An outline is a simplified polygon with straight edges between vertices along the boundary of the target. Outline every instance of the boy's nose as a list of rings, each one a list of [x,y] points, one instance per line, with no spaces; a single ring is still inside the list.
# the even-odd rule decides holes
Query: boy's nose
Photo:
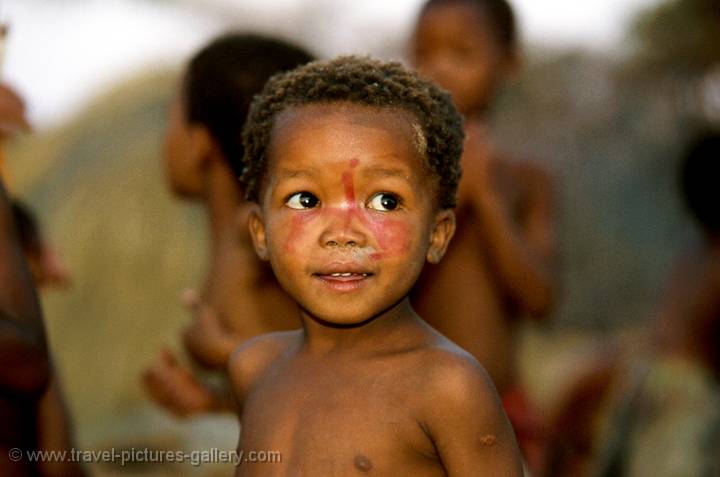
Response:
[[[320,237],[320,245],[324,247],[356,247],[361,248],[366,246],[367,242],[367,236],[356,219],[352,217],[337,217],[330,221]]]

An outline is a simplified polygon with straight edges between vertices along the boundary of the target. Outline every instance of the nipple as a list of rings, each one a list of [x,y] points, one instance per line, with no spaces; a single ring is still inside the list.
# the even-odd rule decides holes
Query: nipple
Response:
[[[372,464],[369,458],[359,453],[354,459],[354,464],[357,469],[363,472],[370,472],[372,469]]]

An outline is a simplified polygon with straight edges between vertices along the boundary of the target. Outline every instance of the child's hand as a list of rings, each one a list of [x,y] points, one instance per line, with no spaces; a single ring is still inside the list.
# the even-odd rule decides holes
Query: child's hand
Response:
[[[143,384],[145,389],[155,403],[178,417],[186,417],[212,411],[216,406],[216,397],[210,389],[205,386],[188,370],[180,365],[173,353],[167,350],[163,350],[154,364],[143,373]]]
[[[194,290],[188,290],[182,294],[186,306],[195,316],[190,325],[183,330],[183,340],[186,349],[197,362],[197,363],[210,369],[220,369],[225,370],[230,355],[240,341],[224,327],[214,309],[200,300]]]

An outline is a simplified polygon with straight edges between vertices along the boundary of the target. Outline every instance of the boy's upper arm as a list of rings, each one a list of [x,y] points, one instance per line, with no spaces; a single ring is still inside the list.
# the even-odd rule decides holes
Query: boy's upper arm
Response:
[[[430,387],[429,400],[429,413],[425,423],[448,476],[480,475],[515,476],[521,477],[523,473],[519,452],[512,429],[503,410],[496,392],[489,377],[479,364],[470,358],[458,358],[446,368]]]

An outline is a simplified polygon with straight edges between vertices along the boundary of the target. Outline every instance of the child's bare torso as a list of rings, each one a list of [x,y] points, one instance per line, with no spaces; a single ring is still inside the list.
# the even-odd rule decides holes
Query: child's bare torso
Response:
[[[423,343],[409,343],[386,352],[371,351],[367,353],[333,352],[318,357],[301,350],[301,336],[299,332],[282,333],[282,341],[273,345],[271,362],[245,393],[241,417],[242,431],[238,449],[245,457],[262,455],[268,451],[280,456],[281,463],[244,462],[238,469],[237,476],[270,475],[309,475],[313,476],[388,475],[438,476],[446,475],[430,436],[430,430],[423,427],[423,417],[434,406],[426,387],[433,361],[462,351],[437,334]]]

